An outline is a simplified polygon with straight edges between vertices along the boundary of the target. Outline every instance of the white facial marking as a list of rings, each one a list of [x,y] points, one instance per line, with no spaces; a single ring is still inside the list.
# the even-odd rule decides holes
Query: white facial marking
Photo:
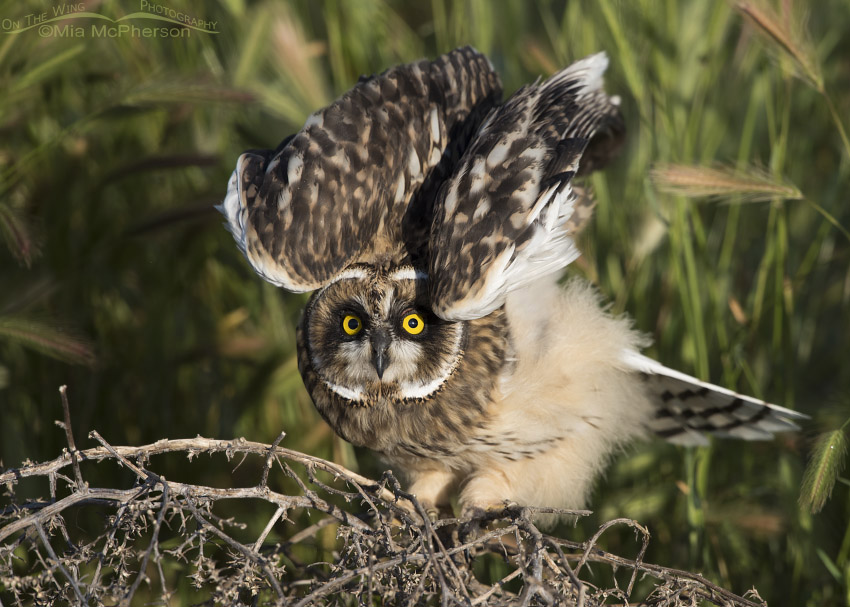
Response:
[[[451,353],[451,358],[444,363],[440,368],[436,378],[428,382],[406,381],[400,382],[399,386],[402,398],[425,398],[437,391],[440,387],[452,373],[458,364],[458,355],[464,332],[463,325],[457,324],[453,326],[454,338]]]
[[[360,382],[372,381],[375,377],[375,372],[371,362],[371,346],[366,340],[356,340],[349,342],[343,342],[340,346],[340,354],[345,358],[348,369],[352,375],[351,379]]]
[[[401,393],[403,398],[424,398],[434,393],[444,382],[447,376],[441,376],[426,384],[421,384],[418,382],[400,382]]]
[[[353,279],[365,279],[369,278],[369,274],[365,269],[357,267],[352,268],[348,268],[336,276],[326,285],[325,285],[317,296],[317,298],[329,287],[339,281]]]
[[[422,346],[409,340],[397,339],[389,345],[389,359],[390,363],[384,373],[383,381],[388,382],[401,382],[401,378],[416,376],[418,369],[418,363],[422,355]]]
[[[415,341],[395,338],[389,347],[389,363],[380,381],[373,366],[371,346],[368,340],[358,340],[340,344],[338,353],[346,370],[345,385],[333,381],[319,371],[319,378],[330,391],[349,401],[360,403],[372,398],[371,391],[376,382],[397,386],[401,399],[425,398],[437,391],[456,368],[461,344],[464,334],[464,327],[458,324],[452,327],[448,336],[453,342],[449,359],[440,364],[435,378],[426,380],[405,380],[416,376],[421,370],[419,364],[423,355],[423,346]],[[428,280],[428,274],[409,265],[394,269],[387,277],[391,280]],[[342,280],[369,280],[374,275],[365,268],[353,267],[342,272],[324,287],[323,291],[333,284]],[[379,315],[386,319],[390,316],[396,288],[389,286],[384,290],[379,306]],[[324,367],[323,358],[314,353],[312,357],[313,367],[318,370]],[[365,310],[371,307],[364,297],[355,295],[355,299]]]
[[[384,318],[388,318],[391,312],[394,294],[395,291],[393,287],[388,287],[383,296],[381,303],[381,313]]]
[[[363,399],[363,391],[359,388],[353,390],[339,385],[322,378],[323,383],[332,391],[338,395],[348,400],[359,402]]]
[[[341,355],[345,360],[348,371],[357,370],[357,374],[347,379],[351,382],[364,384],[374,379],[374,371],[371,365],[370,345],[361,341],[354,341],[341,344],[339,349]],[[320,378],[327,388],[343,398],[360,403],[365,397],[362,387],[357,386],[350,388],[332,381],[319,372]],[[314,353],[312,360],[315,369],[321,369],[321,358]]]

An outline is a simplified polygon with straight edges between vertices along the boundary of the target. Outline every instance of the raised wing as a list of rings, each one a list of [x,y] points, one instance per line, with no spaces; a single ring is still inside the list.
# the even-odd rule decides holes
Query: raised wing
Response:
[[[602,75],[609,61],[603,52],[583,59],[541,83],[524,87],[489,116],[443,189],[435,205],[431,237],[429,280],[432,309],[447,321],[483,317],[502,305],[508,292],[520,288],[543,275],[562,269],[579,255],[570,233],[576,223],[573,214],[576,197],[570,182],[579,170],[582,156],[592,141],[592,164],[600,164],[624,132],[616,98],[607,96],[602,88]],[[593,141],[597,132],[604,141],[598,145]]]
[[[377,76],[365,78],[334,103],[310,116],[301,130],[273,151],[248,151],[239,157],[226,197],[220,208],[236,241],[255,270],[268,281],[295,292],[314,290],[329,282],[365,250],[378,242],[401,243],[402,219],[412,198],[448,149],[465,147],[460,139],[467,138],[491,108],[502,98],[499,78],[483,55],[468,47],[444,55],[433,62],[426,61],[395,67]]]
[[[657,417],[648,423],[651,431],[671,442],[684,445],[707,445],[706,434],[750,440],[764,440],[772,438],[775,432],[800,430],[795,421],[809,419],[807,415],[759,400],[700,380],[669,368],[635,351],[624,352],[623,361],[631,368],[644,374],[650,396],[655,397],[658,407]]]

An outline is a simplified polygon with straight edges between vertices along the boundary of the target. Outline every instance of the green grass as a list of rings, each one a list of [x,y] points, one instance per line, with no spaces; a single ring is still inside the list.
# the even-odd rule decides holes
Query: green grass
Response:
[[[344,444],[320,421],[300,383],[294,355],[294,326],[304,299],[263,284],[242,259],[212,206],[221,199],[237,155],[247,148],[274,147],[312,112],[351,86],[360,75],[471,43],[491,57],[508,91],[590,53],[606,49],[611,60],[606,89],[622,96],[630,141],[610,170],[593,177],[599,211],[581,242],[584,255],[575,270],[597,282],[617,312],[627,312],[655,342],[649,353],[669,366],[815,416],[804,432],[767,443],[716,441],[709,448],[686,451],[659,442],[634,447],[618,459],[595,493],[595,516],[571,534],[584,535],[605,517],[637,517],[654,534],[647,560],[701,572],[740,594],[755,586],[775,605],[850,605],[850,481],[840,477],[822,511],[814,516],[798,505],[802,474],[814,434],[838,429],[847,417],[850,388],[850,207],[847,203],[850,150],[844,134],[850,110],[850,13],[842,0],[813,3],[807,25],[822,86],[791,53],[756,31],[729,3],[706,0],[658,0],[571,2],[517,0],[414,3],[378,0],[177,2],[190,15],[218,21],[218,35],[193,32],[190,38],[154,40],[40,37],[37,31],[0,35],[0,219],[8,249],[0,251],[0,453],[4,466],[56,456],[63,445],[57,387],[68,383],[79,447],[88,444],[83,432],[95,428],[115,445],[198,434],[269,441],[286,428],[286,444],[373,473],[381,469],[371,456]],[[651,168],[670,163],[758,170],[799,189],[804,199],[692,199],[662,192],[650,179]],[[17,18],[52,7],[39,2],[6,2],[0,17]],[[602,543],[608,550],[637,554],[632,534],[611,532]],[[138,9],[130,2],[106,1],[90,10],[115,18]],[[68,358],[86,361],[91,346],[95,363],[68,365]]]

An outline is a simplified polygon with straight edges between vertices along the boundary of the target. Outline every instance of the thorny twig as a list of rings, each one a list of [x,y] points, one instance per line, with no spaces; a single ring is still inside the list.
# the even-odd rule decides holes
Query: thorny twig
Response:
[[[225,441],[202,438],[158,441],[141,447],[113,446],[96,432],[89,433],[101,446],[80,451],[74,446],[67,399],[62,391],[68,450],[52,461],[27,465],[0,473],[0,484],[7,485],[7,494],[0,506],[0,606],[64,602],[87,605],[122,604],[159,599],[167,604],[181,577],[189,577],[210,603],[231,605],[314,604],[355,604],[372,604],[375,596],[389,604],[602,606],[610,596],[631,603],[646,599],[675,607],[700,603],[738,607],[764,606],[757,594],[740,597],[695,574],[646,563],[644,559],[650,532],[632,519],[610,520],[585,542],[575,542],[541,532],[534,521],[540,513],[579,517],[589,512],[510,507],[488,512],[476,523],[446,518],[432,523],[422,505],[388,471],[378,483],[333,463],[281,447],[283,432],[271,446],[240,439]],[[215,487],[167,480],[150,466],[152,456],[167,453],[183,453],[191,460],[201,453],[260,458],[259,482],[249,487]],[[245,499],[275,507],[259,533],[246,542],[237,535],[244,523],[220,515],[219,502]],[[635,560],[604,552],[598,545],[607,530],[622,523],[633,527],[642,540]],[[89,487],[82,472],[108,461],[132,471],[136,479],[132,488]],[[52,500],[46,501],[14,494],[20,478],[47,478]],[[618,588],[615,575],[583,578],[589,561],[632,572],[626,590]],[[510,572],[490,581],[477,579],[473,566],[484,557],[504,561]],[[77,522],[89,512],[97,513],[100,528],[80,538]],[[655,582],[648,597],[634,596],[637,577],[648,576]],[[319,544],[318,532],[336,526],[336,545]],[[74,512],[75,536],[66,533],[65,518]],[[51,543],[52,537],[68,546],[60,555]],[[316,477],[317,470],[332,475],[331,483]],[[73,480],[60,473],[65,467],[73,466]],[[317,522],[308,521],[310,512],[325,515]],[[273,462],[277,462],[283,475],[272,475]]]

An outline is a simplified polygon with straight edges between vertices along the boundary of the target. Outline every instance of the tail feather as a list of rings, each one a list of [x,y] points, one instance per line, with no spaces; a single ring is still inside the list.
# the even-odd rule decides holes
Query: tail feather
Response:
[[[704,445],[708,443],[705,434],[749,440],[770,440],[774,433],[799,430],[795,420],[808,419],[804,414],[759,400],[700,380],[669,368],[634,351],[628,351],[623,353],[623,362],[629,367],[643,374],[650,396],[657,398],[658,410],[657,415],[649,424],[650,430],[669,441],[680,445]]]

